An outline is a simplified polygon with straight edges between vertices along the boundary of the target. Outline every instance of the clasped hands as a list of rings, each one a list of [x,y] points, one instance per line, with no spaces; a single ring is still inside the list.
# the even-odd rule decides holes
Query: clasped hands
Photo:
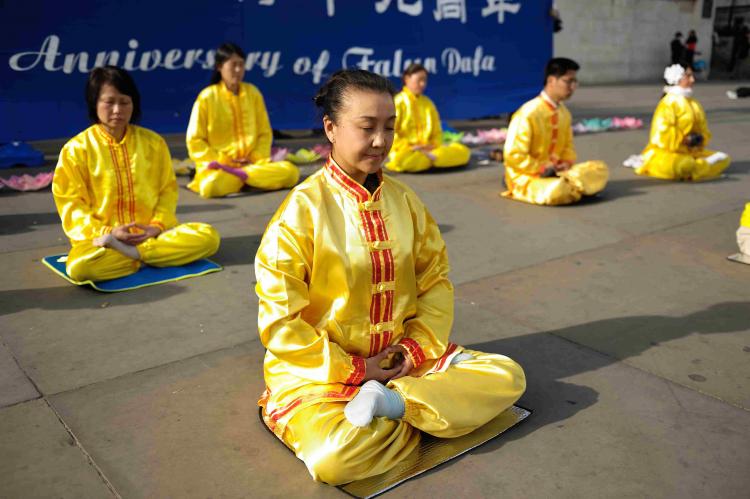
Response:
[[[571,163],[567,162],[561,162],[553,164],[546,167],[543,171],[540,176],[544,178],[557,176],[557,174],[568,170],[572,167]]]
[[[160,228],[154,225],[146,225],[135,223],[129,223],[129,224],[117,226],[113,229],[111,234],[118,240],[128,245],[135,246],[140,244],[151,238],[156,237],[162,232]]]
[[[363,381],[376,380],[384,384],[390,380],[394,380],[408,375],[413,368],[413,364],[403,347],[399,345],[391,345],[376,355],[365,359],[365,376]],[[388,367],[389,359],[392,364]],[[382,364],[387,367],[381,367]]]

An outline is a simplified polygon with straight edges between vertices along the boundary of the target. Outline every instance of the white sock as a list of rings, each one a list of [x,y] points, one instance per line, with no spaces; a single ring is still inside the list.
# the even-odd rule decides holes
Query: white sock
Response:
[[[135,246],[128,245],[120,241],[110,233],[97,238],[93,242],[94,245],[102,247],[107,247],[116,250],[125,256],[134,260],[140,260],[140,254]]]
[[[725,153],[721,152],[716,152],[706,158],[706,162],[711,165],[715,164],[728,158],[728,157]]]
[[[644,159],[642,155],[632,155],[623,162],[623,166],[631,168],[638,168],[643,165]]]
[[[465,352],[461,352],[451,359],[450,365],[454,365],[467,360],[473,359],[473,356],[470,354]]]
[[[402,398],[396,391],[389,389],[375,380],[370,380],[362,385],[358,394],[345,406],[345,415],[347,419],[352,425],[360,427],[368,426],[374,417],[386,417],[393,420],[401,418],[404,414],[405,408],[404,402]]]

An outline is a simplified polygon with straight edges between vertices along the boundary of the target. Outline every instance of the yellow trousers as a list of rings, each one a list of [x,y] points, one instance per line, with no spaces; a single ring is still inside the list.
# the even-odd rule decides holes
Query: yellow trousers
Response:
[[[210,225],[203,223],[185,223],[163,232],[156,237],[147,240],[136,247],[141,257],[140,261],[132,259],[113,249],[94,246],[91,240],[75,244],[69,253],[66,265],[66,271],[71,278],[77,281],[102,281],[125,276],[136,272],[142,264],[158,267],[178,266],[212,255],[218,250],[220,239],[218,232]]]
[[[419,444],[420,430],[440,438],[451,438],[466,434],[487,423],[518,400],[525,390],[526,384],[524,372],[520,366],[508,357],[468,350],[463,350],[474,358],[449,366],[445,371],[418,377],[405,377],[389,382],[387,386],[399,392],[405,402],[405,414],[401,420],[391,420],[383,417],[375,418],[368,427],[357,427],[350,424],[343,413],[346,402],[330,402],[309,406],[299,411],[288,423],[283,434],[284,443],[304,462],[314,479],[335,485],[354,481],[386,472],[406,457]]]
[[[244,183],[236,176],[219,169],[211,169],[204,167],[199,167],[193,180],[188,184],[188,188],[205,198],[221,197],[239,192],[245,184],[263,190],[275,190],[293,187],[299,181],[299,170],[293,163],[286,161],[275,162],[264,161],[241,168],[247,175],[247,179]]]
[[[698,181],[718,177],[732,162],[730,157],[710,165],[705,159],[716,152],[706,149],[691,151],[689,153],[673,152],[650,147],[643,153],[644,159],[643,165],[635,170],[636,174],[669,180],[689,180]]]
[[[529,203],[541,205],[562,205],[576,203],[584,195],[589,196],[601,192],[607,184],[609,173],[607,165],[601,161],[589,161],[574,165],[568,170],[555,177],[546,178],[527,176],[516,178],[515,182],[506,176],[506,180],[509,190],[503,193],[504,197],[515,199]]]
[[[434,162],[428,155],[421,151],[406,149],[392,154],[388,162],[385,166],[392,171],[405,172],[417,172],[426,170],[432,167],[441,168],[447,168],[465,165],[469,162],[471,154],[470,149],[461,143],[453,143],[434,148],[430,152],[435,158]]]

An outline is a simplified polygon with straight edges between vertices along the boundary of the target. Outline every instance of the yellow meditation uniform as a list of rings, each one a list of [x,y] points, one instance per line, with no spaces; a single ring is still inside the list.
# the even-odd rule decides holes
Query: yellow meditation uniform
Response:
[[[177,185],[168,148],[162,137],[152,131],[129,124],[122,140],[118,141],[111,136],[99,125],[93,125],[66,143],[62,150],[55,170],[52,190],[63,228],[72,246],[66,265],[67,274],[76,281],[113,279],[134,273],[144,264],[160,267],[182,265],[215,253],[219,245],[219,235],[210,225],[203,223],[187,223],[178,225],[175,213],[178,196]],[[112,231],[116,227],[134,222],[143,225],[154,225],[163,230],[160,234],[136,246],[140,256],[140,261],[129,258],[114,249],[94,246],[93,240]]]
[[[750,203],[747,203],[746,205],[740,221],[740,226],[737,232],[737,240],[740,251],[746,256],[750,257]]]
[[[288,161],[271,162],[272,131],[262,95],[255,86],[242,82],[237,95],[227,89],[223,81],[202,90],[193,106],[186,137],[187,148],[191,160],[195,162],[197,169],[195,178],[187,186],[205,198],[220,197],[240,191],[245,184],[264,190],[273,190],[293,187],[299,179],[299,169]],[[248,175],[245,182],[236,176],[223,170],[206,168],[212,162],[234,167],[240,167]],[[250,162],[243,166],[234,162],[242,160]]]
[[[275,214],[264,235],[255,260],[259,309],[259,333],[266,350],[264,373],[267,389],[259,401],[266,424],[305,464],[314,478],[334,485],[386,472],[410,453],[419,443],[420,430],[439,437],[456,437],[473,431],[513,404],[525,390],[525,376],[520,366],[506,356],[462,349],[448,340],[453,320],[453,287],[447,276],[449,269],[446,248],[437,226],[415,193],[403,183],[382,175],[379,186],[372,195],[329,159],[327,165],[294,189]],[[395,344],[403,345],[414,366],[409,375],[389,382],[386,386],[398,392],[405,402],[405,413],[401,421],[378,417],[365,427],[354,426],[345,418],[344,407],[357,393],[365,375],[365,359]],[[451,361],[461,351],[473,358],[451,365]]]
[[[635,170],[637,174],[672,180],[701,180],[719,176],[729,165],[731,160],[728,156],[716,161],[706,160],[716,152],[705,148],[711,137],[708,127],[704,110],[698,101],[690,97],[668,93],[658,103],[653,117],[648,145],[642,153],[643,164]],[[703,135],[703,144],[696,147],[689,147],[683,142],[690,133]]]
[[[468,147],[459,143],[442,145],[442,131],[440,118],[433,102],[424,95],[416,96],[404,87],[402,91],[395,96],[396,117],[394,142],[386,166],[390,170],[402,172],[416,172],[425,170],[431,167],[445,168],[464,165],[469,162],[471,153]],[[430,158],[425,152],[414,150],[414,146],[430,146],[434,147],[429,152],[435,159]]]
[[[563,103],[554,103],[544,92],[540,96],[527,102],[514,114],[510,123],[504,149],[505,182],[507,189],[503,196],[534,204],[547,205],[561,205],[577,202],[585,195],[593,195],[603,190],[606,185],[609,174],[607,165],[601,161],[591,161],[575,164],[576,159],[571,122],[571,114]],[[570,169],[559,173],[554,177],[541,177],[546,168],[565,163],[572,165]]]

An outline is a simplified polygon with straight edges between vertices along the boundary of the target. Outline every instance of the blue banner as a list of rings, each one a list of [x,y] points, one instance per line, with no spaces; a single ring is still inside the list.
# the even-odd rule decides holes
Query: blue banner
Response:
[[[58,2],[50,0],[0,1],[0,30],[3,34],[0,50],[0,142],[71,137],[88,125],[84,91],[88,71],[97,66],[115,64],[130,70],[141,92],[143,113],[142,125],[163,133],[184,132],[193,102],[199,91],[208,84],[213,64],[213,50],[223,41],[233,41],[247,51],[246,78],[263,92],[273,128],[283,129],[320,127],[311,99],[319,85],[334,71],[343,67],[361,67],[391,78],[400,87],[400,74],[410,62],[420,61],[431,73],[427,92],[445,119],[472,118],[512,111],[540,90],[544,65],[552,52],[551,0],[216,0],[210,2],[170,2],[155,0]]]

